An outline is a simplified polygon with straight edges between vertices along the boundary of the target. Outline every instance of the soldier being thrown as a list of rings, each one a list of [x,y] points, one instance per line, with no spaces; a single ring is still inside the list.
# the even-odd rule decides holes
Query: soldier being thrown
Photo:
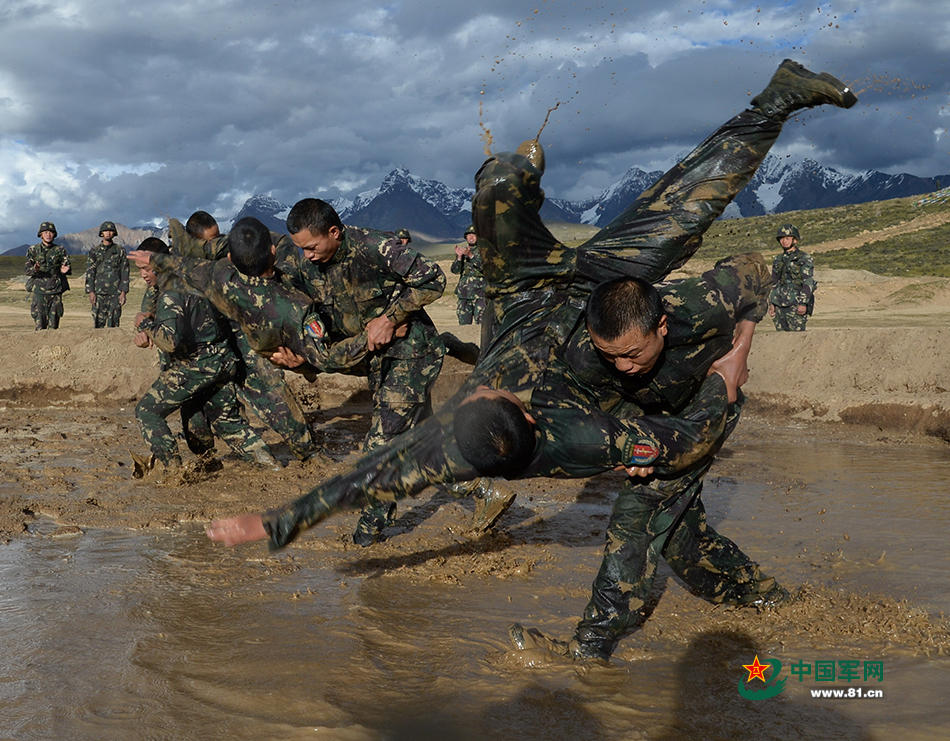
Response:
[[[470,479],[477,475],[581,477],[622,466],[648,477],[642,485],[629,480],[620,492],[610,521],[604,557],[586,612],[569,644],[514,625],[511,636],[519,647],[539,644],[578,659],[607,659],[620,639],[645,620],[644,604],[661,554],[694,593],[714,602],[761,605],[783,601],[788,593],[727,539],[707,526],[700,496],[703,477],[738,418],[752,332],[766,310],[770,275],[760,255],[724,259],[702,277],[650,288],[697,250],[703,233],[751,178],[792,112],[823,104],[849,108],[857,99],[841,81],[786,60],[748,110],[732,118],[638,198],[620,217],[575,251],[557,242],[539,219],[543,155],[537,142],[526,142],[517,152],[492,156],[477,173],[473,213],[482,254],[493,332],[468,381],[435,417],[389,444],[371,452],[351,469],[279,509],[212,522],[207,535],[229,544],[267,538],[276,549],[336,511],[358,505],[367,493],[382,499],[396,499],[419,492],[429,484]],[[504,445],[494,451],[476,434],[488,424]],[[487,422],[484,413],[502,418],[499,423]]]

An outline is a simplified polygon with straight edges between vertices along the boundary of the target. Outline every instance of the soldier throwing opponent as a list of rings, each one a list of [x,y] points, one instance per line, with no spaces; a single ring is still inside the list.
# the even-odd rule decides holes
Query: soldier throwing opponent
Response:
[[[537,142],[525,142],[518,152],[491,157],[478,172],[473,207],[494,330],[469,380],[434,418],[365,456],[353,468],[279,509],[212,522],[208,537],[230,544],[265,538],[278,549],[333,512],[360,505],[367,493],[384,500],[415,494],[429,484],[470,479],[479,474],[513,479],[530,476],[586,477],[618,466],[649,477],[643,485],[628,484],[619,495],[609,527],[604,560],[585,614],[571,642],[554,640],[515,624],[511,636],[522,648],[536,643],[579,659],[606,659],[621,638],[642,623],[644,603],[661,554],[696,594],[715,602],[761,605],[781,601],[788,594],[730,541],[709,528],[699,497],[704,474],[737,420],[752,330],[767,308],[768,272],[760,256],[724,260],[699,279],[675,282],[651,297],[649,287],[682,263],[698,248],[704,231],[751,178],[791,113],[825,103],[847,108],[857,101],[850,89],[828,74],[817,75],[787,59],[749,109],[732,118],[635,201],[619,218],[575,251],[557,242],[539,219],[543,155]],[[494,423],[492,438],[503,442],[493,450],[467,432],[485,427],[482,401],[498,407],[505,422]],[[719,375],[708,371],[724,364],[730,403]],[[629,290],[644,293],[630,312]]]

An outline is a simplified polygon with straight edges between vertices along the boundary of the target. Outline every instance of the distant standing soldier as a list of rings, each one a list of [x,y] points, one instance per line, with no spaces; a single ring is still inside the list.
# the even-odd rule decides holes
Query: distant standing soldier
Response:
[[[455,291],[457,298],[457,316],[460,325],[480,324],[485,307],[485,283],[482,271],[481,257],[476,247],[477,237],[474,226],[469,226],[465,232],[465,244],[455,246],[456,257],[451,267],[451,273],[460,275]]]
[[[26,259],[25,270],[28,277],[27,290],[32,292],[31,312],[36,330],[47,329],[58,329],[63,312],[62,293],[69,289],[67,275],[71,274],[71,266],[65,249],[53,241],[57,235],[56,226],[51,222],[43,222],[38,229],[37,235],[42,241],[28,248]]]
[[[814,294],[817,284],[813,278],[814,266],[812,257],[798,248],[800,237],[799,230],[794,225],[786,224],[779,228],[776,237],[784,251],[774,258],[772,269],[773,288],[769,300],[769,314],[773,319],[776,330],[783,331],[805,331],[808,317],[813,313],[814,303]]]
[[[411,234],[408,229],[402,228],[396,232],[397,239],[398,238],[402,245],[406,245],[412,242]]]
[[[85,280],[85,290],[89,298],[95,328],[118,327],[121,314],[129,288],[129,267],[125,249],[114,241],[117,234],[115,223],[107,220],[100,225],[99,232],[102,242],[89,252]]]

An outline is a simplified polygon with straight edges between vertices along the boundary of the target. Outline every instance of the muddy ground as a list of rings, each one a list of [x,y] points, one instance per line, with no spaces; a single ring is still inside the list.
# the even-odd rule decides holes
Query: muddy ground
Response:
[[[769,613],[718,609],[689,596],[666,570],[658,581],[655,613],[642,631],[622,643],[610,668],[583,668],[560,663],[543,654],[511,652],[504,631],[514,619],[566,636],[583,608],[599,558],[617,474],[574,483],[541,479],[518,484],[519,499],[493,532],[477,538],[468,532],[472,504],[432,489],[403,507],[387,541],[365,550],[352,545],[353,512],[325,522],[283,553],[270,555],[258,544],[227,550],[204,540],[201,527],[213,517],[266,508],[297,495],[345,466],[368,426],[369,398],[361,379],[329,375],[312,386],[292,378],[326,454],[301,465],[252,417],[286,467],[265,473],[223,454],[223,470],[174,485],[132,482],[130,450],[143,449],[132,411],[156,373],[154,353],[131,346],[130,310],[118,329],[94,331],[81,295],[70,296],[61,330],[33,333],[22,286],[8,285],[0,305],[0,525],[5,645],[14,645],[3,662],[0,731],[5,738],[119,738],[143,727],[159,738],[247,737],[407,738],[456,737],[723,738],[891,738],[932,738],[932,727],[950,728],[941,699],[948,668],[950,591],[945,534],[950,518],[950,280],[890,279],[850,270],[821,272],[817,314],[805,334],[775,333],[765,320],[753,344],[748,413],[708,478],[705,497],[712,521],[798,594],[794,604]],[[739,698],[735,683],[754,655],[793,660],[880,661],[889,669],[884,681],[850,684],[888,690],[883,702],[820,701],[806,691],[827,685],[792,680],[782,697],[758,703]],[[473,328],[457,328],[449,295],[431,311],[439,326],[475,340]],[[467,368],[447,358],[436,401],[451,395]]]

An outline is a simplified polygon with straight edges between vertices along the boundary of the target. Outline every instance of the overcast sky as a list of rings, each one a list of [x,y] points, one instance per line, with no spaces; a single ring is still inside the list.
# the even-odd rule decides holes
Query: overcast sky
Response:
[[[664,170],[759,91],[785,56],[844,78],[861,96],[854,110],[809,112],[787,125],[773,153],[807,156],[848,173],[868,169],[927,176],[950,173],[950,3],[927,0],[854,0],[845,3],[787,2],[585,2],[577,0],[481,0],[477,2],[405,0],[227,0],[180,2],[85,0],[0,0],[0,251],[35,239],[37,224],[51,218],[62,233],[88,228],[107,218],[134,227],[166,214],[183,218],[199,207],[228,220],[251,194],[265,193],[289,204],[304,196],[331,198],[374,188],[394,166],[456,186],[468,186],[485,153],[484,129],[491,131],[493,151],[509,150],[538,131],[549,108],[558,104],[540,138],[547,151],[546,192],[553,197],[579,199],[595,195],[633,166]]]

